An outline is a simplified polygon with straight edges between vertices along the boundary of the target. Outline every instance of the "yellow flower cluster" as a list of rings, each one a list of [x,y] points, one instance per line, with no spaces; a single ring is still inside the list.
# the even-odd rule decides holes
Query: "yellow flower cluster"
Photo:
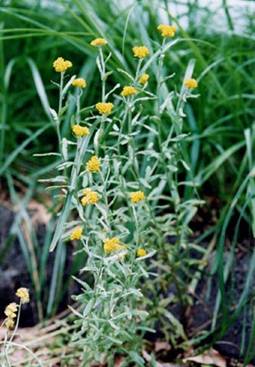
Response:
[[[139,248],[137,251],[137,257],[143,257],[147,255],[147,253],[145,249],[143,248]]]
[[[143,191],[138,191],[130,193],[130,198],[132,203],[137,203],[144,200],[145,196]]]
[[[108,103],[106,102],[100,102],[96,104],[96,108],[100,114],[105,115],[107,115],[111,113],[113,106],[113,104],[109,102]]]
[[[95,173],[100,171],[100,168],[101,166],[99,158],[95,155],[94,156],[93,155],[87,163],[86,166],[87,171],[92,172],[90,173]]]
[[[13,329],[15,324],[15,320],[17,316],[17,311],[19,306],[17,303],[13,302],[14,303],[11,303],[6,307],[4,312],[7,317],[5,321],[5,325],[7,329]],[[29,294],[29,290],[26,288],[19,288],[16,292],[16,294],[20,299],[21,304],[24,304],[29,302],[30,301]]]
[[[97,38],[93,40],[90,42],[91,45],[95,47],[99,47],[103,46],[107,44],[107,41],[103,38]]]
[[[29,290],[26,288],[20,287],[22,288],[19,288],[16,292],[16,296],[19,297],[22,304],[28,303],[30,300],[29,294]]]
[[[68,60],[64,60],[64,58],[60,57],[59,57],[53,62],[53,66],[56,72],[65,72],[68,68],[72,67],[72,62]]]
[[[10,318],[7,318],[5,322],[5,324],[6,328],[10,330],[11,329],[13,329],[15,324],[15,320]]]
[[[196,79],[191,78],[184,81],[184,86],[188,89],[194,89],[198,87],[198,83]]]
[[[143,46],[136,46],[132,48],[134,56],[141,59],[147,57],[149,54],[149,49],[147,47]]]
[[[160,24],[157,28],[161,34],[162,37],[171,38],[175,36],[176,31],[176,27],[173,25]]]
[[[6,322],[5,320],[5,325],[7,328],[8,329],[12,329],[14,326],[16,317],[16,313],[18,309],[18,305],[15,303],[11,303],[6,307],[4,312],[7,317]]]
[[[131,96],[136,94],[137,92],[136,88],[132,86],[124,86],[122,91],[121,94],[122,96],[126,97]]]
[[[82,196],[81,202],[83,206],[90,205],[94,205],[98,203],[99,199],[100,198],[98,193],[94,191],[89,188],[85,189],[84,188],[83,194],[83,198]]]
[[[86,80],[82,78],[77,78],[73,80],[72,85],[73,86],[79,88],[85,88],[87,85]]]
[[[78,124],[76,124],[72,126],[72,130],[75,136],[78,137],[83,137],[89,135],[90,132],[88,128],[87,127],[83,127]]]
[[[125,249],[125,246],[121,244],[120,239],[118,237],[114,237],[112,238],[108,238],[103,241],[103,245],[104,251],[106,254],[110,254],[110,253],[119,251]]]
[[[71,231],[70,240],[74,241],[72,240],[80,240],[82,236],[83,232],[83,228],[80,226],[76,226],[78,227],[74,228],[72,232]]]
[[[145,73],[141,75],[138,81],[139,81],[140,84],[145,85],[147,83],[149,79],[149,75]]]

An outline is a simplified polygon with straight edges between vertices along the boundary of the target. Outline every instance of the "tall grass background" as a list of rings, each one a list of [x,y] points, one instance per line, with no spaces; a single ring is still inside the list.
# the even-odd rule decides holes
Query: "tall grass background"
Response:
[[[221,338],[247,307],[253,318],[253,331],[255,323],[252,286],[255,264],[255,254],[252,241],[255,231],[254,134],[254,80],[255,74],[254,37],[255,21],[248,1],[236,2],[223,0],[215,3],[212,9],[203,1],[180,1],[148,0],[118,1],[82,0],[47,2],[23,1],[2,1],[0,8],[0,109],[1,118],[0,147],[0,170],[2,187],[8,188],[13,205],[19,203],[22,215],[29,221],[27,206],[31,197],[46,205],[53,214],[56,202],[49,201],[43,185],[37,180],[50,174],[56,163],[55,158],[38,160],[33,154],[56,150],[57,139],[48,114],[50,104],[54,108],[55,91],[50,81],[55,78],[51,63],[59,56],[72,60],[75,73],[86,78],[88,85],[83,97],[84,106],[93,104],[99,100],[99,80],[96,71],[96,52],[88,43],[96,36],[106,37],[113,56],[110,65],[113,83],[124,83],[125,77],[118,69],[134,70],[134,62],[130,50],[134,44],[145,44],[151,47],[159,38],[156,28],[159,23],[166,21],[177,25],[180,41],[166,58],[166,67],[175,74],[173,85],[183,77],[188,60],[192,58],[196,59],[195,74],[198,78],[200,98],[191,101],[186,110],[186,129],[189,134],[189,149],[194,185],[198,186],[200,198],[215,197],[219,203],[218,220],[196,240],[208,242],[213,238],[215,244],[212,270],[210,275],[217,274],[218,288],[211,330],[198,339],[194,339],[194,343],[210,343]],[[250,253],[251,259],[243,290],[233,312],[226,288],[229,280],[235,278],[237,245],[243,238],[250,239]],[[45,280],[41,271],[47,262],[51,233],[47,233],[42,257],[34,240],[34,262],[30,258],[28,245],[24,239],[20,241],[36,292],[38,309],[42,308],[41,292]],[[65,246],[58,246],[46,309],[41,311],[41,317],[54,314],[61,299],[65,252]],[[243,349],[247,364],[253,355],[254,331],[248,337],[248,349]],[[26,194],[21,200],[15,182],[19,182],[26,190]],[[19,223],[15,222],[14,232],[21,240],[22,236]],[[69,129],[67,120],[62,126],[62,134],[68,136]],[[157,83],[151,69],[151,88]],[[36,238],[31,225],[30,236]],[[161,121],[162,129],[167,129],[165,122]],[[39,275],[34,278],[35,270]]]

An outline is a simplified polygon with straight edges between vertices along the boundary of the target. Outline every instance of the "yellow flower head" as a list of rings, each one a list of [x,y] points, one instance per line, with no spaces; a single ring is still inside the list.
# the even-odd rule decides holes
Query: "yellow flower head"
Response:
[[[16,314],[18,307],[19,306],[15,303],[11,303],[6,307],[4,312],[7,317],[11,319],[15,319],[16,318]]]
[[[22,304],[27,303],[30,301],[29,294],[29,290],[26,288],[22,288],[24,287],[20,288],[16,291],[16,295],[20,298]]]
[[[162,38],[163,37],[171,38],[175,36],[176,31],[176,27],[173,25],[160,24],[157,28],[161,34]]]
[[[188,79],[184,81],[184,86],[188,89],[194,89],[198,87],[198,83],[196,79],[191,79],[193,78],[189,79]]]
[[[110,253],[119,251],[125,249],[125,246],[121,244],[121,243],[119,239],[120,238],[114,237],[113,238],[109,238],[104,240],[103,242],[104,246],[103,244],[104,251],[106,254],[110,254]]]
[[[85,88],[87,85],[86,80],[82,78],[77,78],[73,80],[72,85],[73,86],[79,88]]]
[[[64,60],[62,57],[59,57],[53,62],[53,66],[56,72],[65,72],[68,68],[72,67],[72,62],[68,60]]]
[[[86,166],[87,171],[92,172],[90,173],[95,173],[100,171],[101,164],[99,159],[95,154],[94,157],[93,155],[87,163]]]
[[[109,102],[108,103],[104,102],[100,102],[96,104],[96,108],[100,114],[105,115],[107,115],[111,113],[113,106],[113,104]]]
[[[89,204],[94,205],[98,203],[99,199],[100,198],[98,193],[94,191],[93,191],[89,188],[85,189],[84,188],[83,195],[84,195],[81,200],[82,205],[84,206],[89,205]]]
[[[145,249],[143,248],[139,248],[137,251],[137,257],[143,257],[147,255],[147,253]]]
[[[99,47],[103,46],[107,44],[107,41],[103,38],[97,38],[93,40],[90,42],[91,45],[95,47]]]
[[[88,128],[87,127],[83,127],[78,124],[76,124],[72,126],[72,130],[75,136],[78,137],[83,137],[89,135],[90,132]]]
[[[80,240],[82,236],[83,232],[83,228],[81,226],[77,226],[77,227],[72,230],[74,231],[72,231],[70,236],[70,240]]]
[[[124,86],[122,91],[121,94],[122,96],[126,97],[131,96],[136,94],[137,92],[136,88],[132,86]]]
[[[143,200],[144,200],[145,197],[144,192],[140,191],[138,191],[130,193],[130,198],[132,203],[137,203]]]
[[[5,322],[5,325],[8,330],[13,329],[15,324],[13,319],[11,318],[7,318]]]
[[[147,83],[149,79],[150,76],[147,74],[145,73],[141,75],[138,81],[139,81],[139,83],[143,85]]]
[[[149,49],[147,47],[143,46],[136,46],[132,48],[134,56],[141,59],[147,57],[149,54]]]

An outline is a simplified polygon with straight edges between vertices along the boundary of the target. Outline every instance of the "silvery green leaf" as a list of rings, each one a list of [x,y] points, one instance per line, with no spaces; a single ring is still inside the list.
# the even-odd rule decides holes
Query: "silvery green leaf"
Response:
[[[117,345],[120,345],[124,343],[119,339],[114,338],[108,335],[106,335],[105,338],[110,340],[112,342]]]
[[[38,157],[51,156],[56,156],[61,157],[61,154],[60,153],[50,152],[48,153],[37,153],[33,154],[34,157]]]
[[[167,167],[169,170],[169,171],[173,172],[177,172],[178,170],[178,168],[176,166],[169,164],[168,163]]]
[[[111,51],[108,56],[106,58],[104,62],[105,62],[105,64],[109,61],[112,55]]]
[[[108,320],[108,321],[110,325],[113,329],[118,330],[121,328],[117,326],[112,320]]]
[[[122,73],[126,76],[132,81],[135,79],[129,74],[129,73],[124,70],[120,68],[117,68],[117,72],[118,71]]]
[[[115,131],[119,132],[120,129],[119,128],[115,123],[113,126],[113,130],[115,130]]]
[[[101,57],[97,56],[96,61],[96,63],[98,67],[100,74],[104,73],[103,72],[100,58]]]
[[[87,304],[84,309],[82,313],[83,318],[85,318],[91,311],[94,305],[94,301],[92,298]]]
[[[60,171],[65,169],[66,168],[73,166],[74,163],[72,161],[69,161],[65,162],[57,166],[57,169]]]
[[[105,82],[109,76],[114,72],[112,71],[108,71],[110,72],[105,73],[103,79]],[[110,91],[108,94],[109,96]]]
[[[40,179],[37,181],[42,182],[61,182],[65,183],[67,182],[67,178],[64,176],[57,176],[53,178],[44,179]]]
[[[189,171],[191,170],[187,163],[183,160],[181,159],[180,161],[186,170]]]
[[[143,367],[145,366],[145,362],[143,358],[136,352],[135,351],[131,351],[128,353],[132,361],[136,363],[138,367]]]
[[[160,109],[160,113],[162,114],[166,108],[167,107],[168,107],[168,109],[170,104],[172,108],[172,101],[174,94],[173,92],[170,92],[167,96],[162,104],[161,103]]]
[[[52,117],[55,122],[59,122],[58,115],[57,113],[54,109],[50,108],[49,111],[50,109],[50,113]]]
[[[46,189],[47,191],[63,189],[67,187],[67,185],[50,185],[52,186],[47,186]]]
[[[153,133],[153,134],[157,136],[158,134],[159,136],[159,132],[157,130],[150,126],[145,124],[141,124],[141,126],[142,126],[146,129]]]
[[[86,219],[84,215],[84,211],[82,205],[79,203],[77,203],[76,206],[80,219],[85,223],[86,223]]]
[[[151,189],[151,185],[143,178],[139,178],[139,182],[145,187],[149,189]]]
[[[164,190],[165,186],[166,186],[167,180],[166,178],[163,178],[159,183],[149,194],[148,198],[153,197],[157,197],[155,196],[161,195]]]
[[[71,85],[73,81],[76,77],[76,75],[73,75],[69,80],[64,87],[62,92],[62,96],[64,96],[68,90],[68,89]]]
[[[180,141],[183,140],[189,136],[191,135],[189,134],[179,134],[177,137],[169,139],[169,141],[174,142]]]
[[[96,151],[98,151],[99,147],[99,142],[101,131],[100,127],[96,132],[94,138],[94,146]]]
[[[69,160],[68,159],[68,143],[67,139],[63,138],[62,141],[62,153],[65,161]]]
[[[82,314],[77,311],[77,310],[72,307],[73,306],[68,305],[68,307],[72,312],[73,313],[77,316],[81,318],[83,318]]]

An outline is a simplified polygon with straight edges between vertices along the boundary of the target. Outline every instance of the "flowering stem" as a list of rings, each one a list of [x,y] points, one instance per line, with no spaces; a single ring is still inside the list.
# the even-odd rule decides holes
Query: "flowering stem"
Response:
[[[8,351],[10,343],[11,343],[15,336],[19,325],[21,310],[21,298],[20,300],[18,309],[17,318],[14,330],[9,341],[7,346],[6,351]]]

